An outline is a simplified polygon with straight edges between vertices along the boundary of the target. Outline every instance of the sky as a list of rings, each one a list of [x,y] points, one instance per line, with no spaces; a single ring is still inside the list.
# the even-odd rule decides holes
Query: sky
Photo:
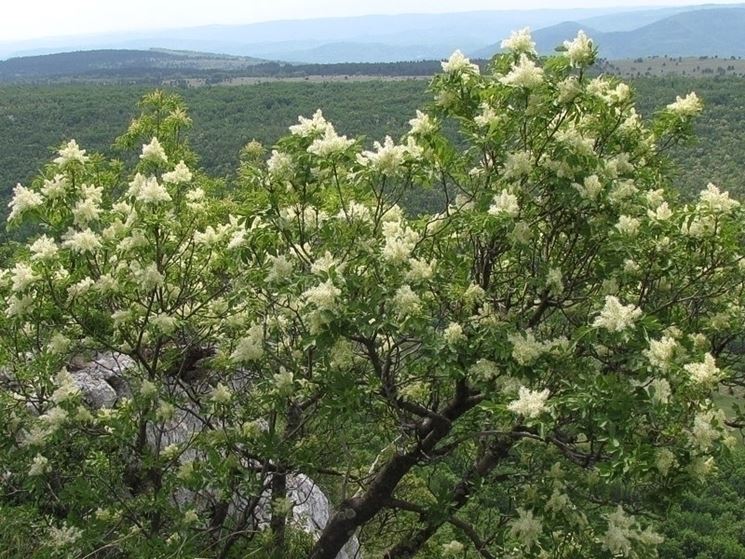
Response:
[[[5,0],[0,19],[0,42],[5,42],[54,36],[64,36],[110,32],[185,27],[212,24],[239,24],[284,19],[303,19],[320,17],[429,12],[434,13],[479,10],[560,8],[583,8],[621,6],[667,6],[701,4],[707,0],[415,0],[166,0],[26,0]],[[739,3],[745,0],[716,0],[719,4]]]

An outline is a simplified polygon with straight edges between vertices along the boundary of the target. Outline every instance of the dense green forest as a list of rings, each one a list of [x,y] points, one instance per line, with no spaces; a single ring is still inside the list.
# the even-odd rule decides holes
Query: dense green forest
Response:
[[[414,80],[387,81],[339,83],[267,83],[250,86],[193,88],[182,90],[195,124],[192,143],[202,158],[201,164],[212,173],[230,177],[236,167],[240,150],[252,138],[271,146],[301,114],[309,114],[320,107],[345,134],[365,134],[370,143],[388,133],[402,133],[416,108],[427,102],[426,82]],[[112,133],[125,127],[134,113],[137,100],[148,88],[144,86],[81,85],[35,86],[10,85],[0,88],[0,195],[4,198],[17,182],[26,183],[51,153],[50,148],[58,146],[64,139],[74,137],[89,150],[113,153],[110,144]],[[697,122],[695,142],[672,153],[676,168],[677,185],[683,192],[696,192],[710,180],[728,191],[743,193],[742,177],[745,161],[745,122],[741,115],[745,104],[745,79],[732,77],[708,78],[665,77],[633,80],[643,114],[647,116],[674,100],[677,95],[694,89],[705,102],[705,110]]]

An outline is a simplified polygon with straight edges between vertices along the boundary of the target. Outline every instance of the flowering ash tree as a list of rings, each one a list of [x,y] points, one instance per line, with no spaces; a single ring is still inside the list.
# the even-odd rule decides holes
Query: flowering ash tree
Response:
[[[178,99],[157,91],[143,100],[143,113],[119,141],[122,147],[142,147],[134,168],[88,154],[72,140],[30,187],[17,186],[8,221],[29,233],[0,277],[2,312],[0,415],[0,512],[21,517],[38,557],[334,557],[355,536],[367,557],[652,557],[661,538],[654,530],[671,496],[701,479],[715,467],[713,456],[733,440],[712,397],[721,382],[737,382],[739,355],[733,351],[743,325],[743,208],[713,184],[684,206],[670,187],[663,153],[688,134],[701,105],[694,93],[676,100],[647,123],[635,112],[631,88],[613,78],[587,75],[597,51],[583,32],[548,59],[539,59],[527,29],[508,38],[486,74],[457,51],[431,83],[436,102],[428,113],[418,112],[403,139],[386,138],[367,151],[360,141],[339,134],[320,112],[298,121],[265,162],[259,145],[249,144],[240,169],[240,188],[219,198],[220,184],[195,170],[195,158],[182,138],[189,121]],[[291,478],[308,474],[330,496],[334,511],[316,536],[305,536],[293,519]],[[75,368],[102,355],[121,364],[116,377],[122,393],[109,405],[91,406],[74,377]],[[410,217],[397,204],[408,189],[442,189],[448,204],[441,214]]]

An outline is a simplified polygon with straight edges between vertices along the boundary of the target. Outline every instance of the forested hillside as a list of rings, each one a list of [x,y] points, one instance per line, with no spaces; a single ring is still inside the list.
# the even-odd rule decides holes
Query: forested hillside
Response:
[[[308,114],[321,107],[345,134],[366,134],[369,144],[385,135],[402,133],[417,108],[427,101],[427,81],[387,81],[338,83],[270,83],[248,86],[185,89],[181,92],[190,108],[195,127],[192,142],[206,170],[228,178],[234,172],[240,150],[250,139],[256,139],[268,146],[275,142],[301,114]],[[26,182],[49,156],[51,148],[56,147],[65,139],[74,137],[88,149],[113,153],[110,143],[112,131],[122,129],[133,116],[137,99],[149,89],[145,86],[101,86],[80,84],[36,87],[14,85],[0,88],[0,194],[5,199],[16,182]],[[745,80],[733,77],[700,79],[677,77],[637,79],[631,83],[637,90],[642,115],[647,116],[671,103],[680,92],[694,90],[704,99],[705,109],[696,124],[697,137],[692,145],[674,148],[676,184],[685,192],[696,192],[710,180],[733,192],[745,193],[742,177],[745,170],[745,121],[741,117],[745,102]]]

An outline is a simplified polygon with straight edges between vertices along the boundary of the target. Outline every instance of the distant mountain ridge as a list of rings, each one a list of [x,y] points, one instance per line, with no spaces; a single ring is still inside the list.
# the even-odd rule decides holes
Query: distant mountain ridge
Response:
[[[537,50],[542,54],[550,53],[565,40],[573,37],[581,29],[591,36],[599,48],[600,56],[609,60],[661,55],[676,56],[745,56],[745,7],[724,8],[716,7],[677,13],[632,30],[604,32],[579,22],[571,21],[536,30],[533,34]],[[489,58],[501,50],[498,42],[485,48],[470,51],[471,56],[478,58]]]
[[[238,70],[259,64],[266,61],[252,58],[196,52],[170,51],[161,49],[141,50],[116,50],[102,49],[13,58],[0,62],[0,81],[9,81],[42,78],[46,79],[61,76],[83,76],[93,73],[118,75],[137,74],[149,70]]]
[[[585,29],[598,43],[603,57],[613,59],[656,55],[685,56],[703,55],[740,56],[745,54],[745,4],[703,5],[659,8],[620,8],[525,10],[503,10],[438,14],[407,14],[278,21],[240,25],[216,25],[188,28],[47,39],[0,44],[0,59],[14,57],[86,50],[150,51],[155,48],[182,51],[194,51],[293,63],[331,63],[394,62],[445,58],[457,48],[474,57],[489,57],[499,50],[500,41],[514,30],[527,26],[531,27],[541,52],[550,52],[564,40],[573,37],[578,29]],[[173,64],[175,60],[161,61],[148,62],[148,64]]]

